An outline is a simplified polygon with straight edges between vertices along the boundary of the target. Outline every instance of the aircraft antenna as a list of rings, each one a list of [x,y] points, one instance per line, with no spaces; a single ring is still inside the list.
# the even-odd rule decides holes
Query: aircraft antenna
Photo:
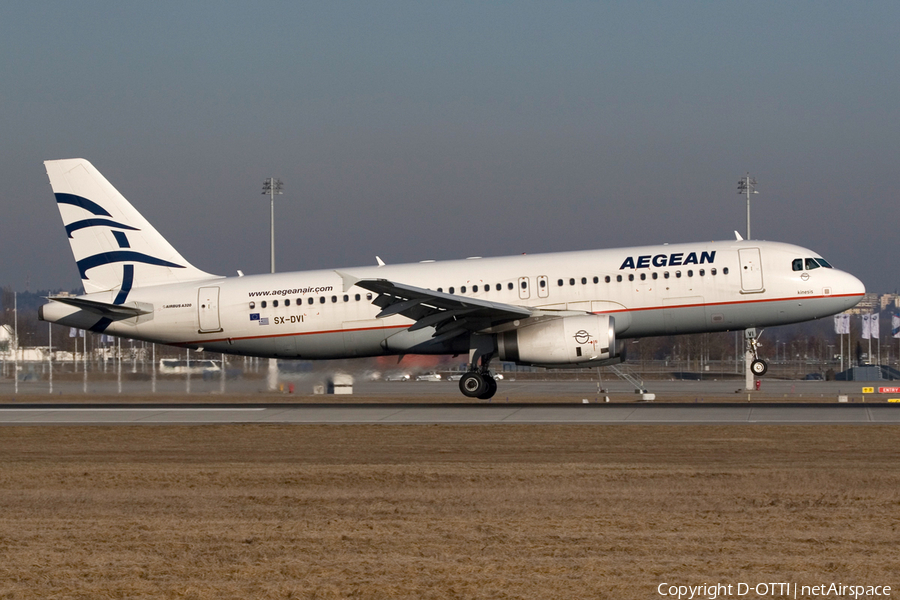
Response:
[[[283,195],[283,182],[274,178],[269,178],[265,180],[262,195],[270,195],[270,272],[275,274],[275,256],[274,233],[274,195]]]
[[[741,178],[738,183],[738,194],[746,195],[747,203],[747,234],[746,239],[751,240],[750,225],[750,195],[760,193],[754,189],[757,184],[756,180],[748,172],[745,177]]]

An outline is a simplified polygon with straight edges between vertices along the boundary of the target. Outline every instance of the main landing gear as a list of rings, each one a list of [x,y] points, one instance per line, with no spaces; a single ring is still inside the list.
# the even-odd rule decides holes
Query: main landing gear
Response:
[[[482,399],[488,399],[492,397],[496,394],[498,387],[496,382],[492,375],[489,371],[469,371],[461,377],[459,384],[461,392],[468,397]]]
[[[460,391],[467,397],[481,399],[489,399],[495,395],[498,388],[497,383],[489,369],[489,364],[493,356],[493,339],[480,336],[473,336],[471,343],[472,347],[469,352],[469,371],[462,376],[459,382]]]

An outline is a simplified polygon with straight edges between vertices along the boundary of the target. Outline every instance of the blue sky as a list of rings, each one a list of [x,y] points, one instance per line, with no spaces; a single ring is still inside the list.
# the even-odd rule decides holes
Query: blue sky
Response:
[[[79,286],[78,277],[41,161],[52,158],[87,157],[196,267],[222,274],[268,271],[268,201],[260,192],[266,176],[282,178],[286,193],[277,200],[277,260],[279,271],[373,264],[375,255],[396,262],[730,238],[746,228],[744,203],[736,183],[749,170],[760,182],[753,203],[753,237],[804,244],[863,279],[870,291],[894,291],[899,279],[892,258],[900,211],[898,207],[900,7],[897,3],[637,2],[516,2],[140,3],[38,2],[0,4],[0,206],[0,283],[19,290]]]

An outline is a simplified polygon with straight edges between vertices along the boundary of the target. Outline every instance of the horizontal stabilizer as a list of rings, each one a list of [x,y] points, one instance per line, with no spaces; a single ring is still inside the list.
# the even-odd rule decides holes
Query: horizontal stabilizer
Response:
[[[48,300],[59,302],[65,304],[103,316],[113,320],[119,320],[141,316],[152,312],[152,308],[148,306],[149,310],[142,309],[136,306],[130,306],[111,304],[76,297],[66,296],[50,296]]]

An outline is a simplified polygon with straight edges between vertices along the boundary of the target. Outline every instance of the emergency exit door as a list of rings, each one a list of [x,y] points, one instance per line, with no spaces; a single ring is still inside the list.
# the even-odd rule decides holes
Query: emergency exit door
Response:
[[[530,295],[529,286],[529,277],[518,277],[518,290],[520,299],[529,299]]]
[[[202,333],[221,331],[219,312],[219,287],[203,287],[199,289],[198,298],[199,324],[199,332]]]

